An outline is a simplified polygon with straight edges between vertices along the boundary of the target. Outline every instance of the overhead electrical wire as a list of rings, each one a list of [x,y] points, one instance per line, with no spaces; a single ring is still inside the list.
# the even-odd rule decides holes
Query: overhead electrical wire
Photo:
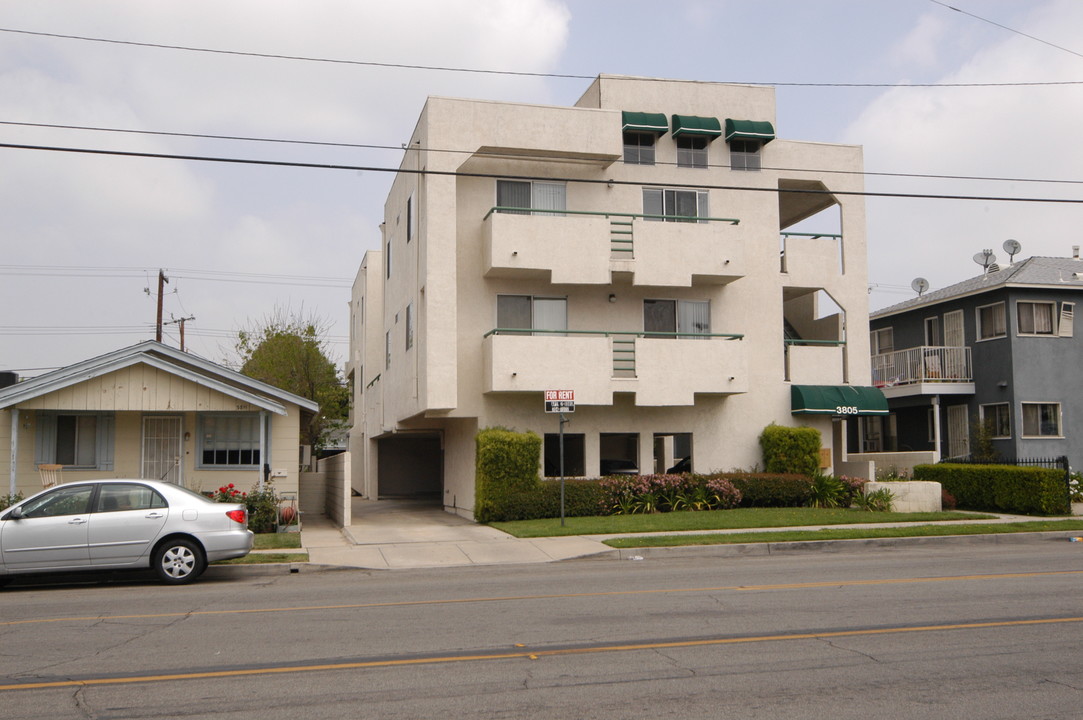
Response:
[[[688,183],[663,183],[628,180],[541,177],[490,173],[383,167],[340,164],[219,157],[81,148],[0,143],[0,148],[150,159],[161,159],[281,167],[299,169],[344,170],[359,172],[373,172],[473,178],[552,181],[559,180],[572,183],[640,186],[644,184],[666,188],[684,188]],[[1083,199],[1071,198],[1041,198],[975,195],[885,192],[849,190],[764,187],[706,184],[697,184],[701,189],[818,195],[851,196],[910,199],[961,200],[971,201],[1070,204],[1083,204]]]
[[[0,28],[0,32],[42,37],[158,49],[255,58],[370,67],[524,77],[556,79],[593,80],[597,75],[591,75],[486,69],[340,59],[270,53],[264,53],[134,41],[35,31],[11,28]],[[1083,81],[1060,81],[965,83],[857,83],[835,82],[796,82],[663,80],[667,82],[679,82],[702,85],[737,84],[788,87],[888,88],[933,88],[1049,86],[1083,85]],[[634,78],[638,81],[663,81],[659,79]]]
[[[1065,52],[1069,53],[1078,57],[1083,57],[1083,54],[1056,44],[1035,36],[1031,35],[994,21],[948,4],[939,0],[929,0],[935,4],[997,27]]]
[[[292,286],[333,287],[350,287],[353,281],[349,278],[285,275],[265,273],[250,273],[176,268],[165,268],[169,273],[169,278],[255,284],[266,284]],[[56,277],[114,278],[136,277],[147,273],[149,268],[133,267],[58,266],[50,265],[8,265],[0,264],[0,275]]]

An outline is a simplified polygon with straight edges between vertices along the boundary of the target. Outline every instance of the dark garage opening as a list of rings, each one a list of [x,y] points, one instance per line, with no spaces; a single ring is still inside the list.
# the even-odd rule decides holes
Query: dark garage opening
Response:
[[[443,454],[440,437],[436,436],[393,436],[378,440],[378,498],[406,497],[419,498],[425,497],[441,498],[443,487]]]

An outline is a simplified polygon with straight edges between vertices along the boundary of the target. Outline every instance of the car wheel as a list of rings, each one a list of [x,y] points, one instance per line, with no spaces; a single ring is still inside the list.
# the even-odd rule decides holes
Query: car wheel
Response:
[[[169,584],[183,584],[195,580],[203,571],[206,565],[202,549],[195,543],[189,540],[177,538],[166,542],[159,546],[154,555],[153,567],[159,579],[163,582]]]

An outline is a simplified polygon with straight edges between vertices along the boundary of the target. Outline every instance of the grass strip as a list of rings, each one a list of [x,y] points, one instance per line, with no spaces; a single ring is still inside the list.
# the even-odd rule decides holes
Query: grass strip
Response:
[[[301,547],[301,538],[300,533],[259,533],[254,536],[254,544],[253,549],[257,550],[280,549],[295,549]]]
[[[502,522],[492,522],[491,526],[519,538],[649,532],[750,529],[799,526],[902,522],[917,523],[936,521],[971,521],[977,519],[990,519],[996,516],[963,512],[917,513],[872,512],[853,509],[827,508],[741,508],[729,510],[668,512],[664,513],[578,517],[568,517],[562,527],[558,518]]]
[[[853,539],[949,536],[1064,531],[1083,531],[1083,520],[1047,520],[1042,521],[995,524],[923,525],[889,528],[828,528],[812,531],[783,531],[670,536],[644,536],[617,538],[602,541],[607,545],[618,548],[668,547],[703,545],[792,542]]]
[[[309,562],[309,557],[307,553],[251,553],[243,557],[220,561],[213,563],[214,565],[235,564],[233,565],[246,564],[283,563],[304,562]]]

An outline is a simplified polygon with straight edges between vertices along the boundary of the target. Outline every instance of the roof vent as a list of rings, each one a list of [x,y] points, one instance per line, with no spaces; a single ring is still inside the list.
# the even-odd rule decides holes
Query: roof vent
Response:
[[[994,262],[989,265],[987,269],[987,273],[992,273],[999,272],[1001,268],[998,264]]]

